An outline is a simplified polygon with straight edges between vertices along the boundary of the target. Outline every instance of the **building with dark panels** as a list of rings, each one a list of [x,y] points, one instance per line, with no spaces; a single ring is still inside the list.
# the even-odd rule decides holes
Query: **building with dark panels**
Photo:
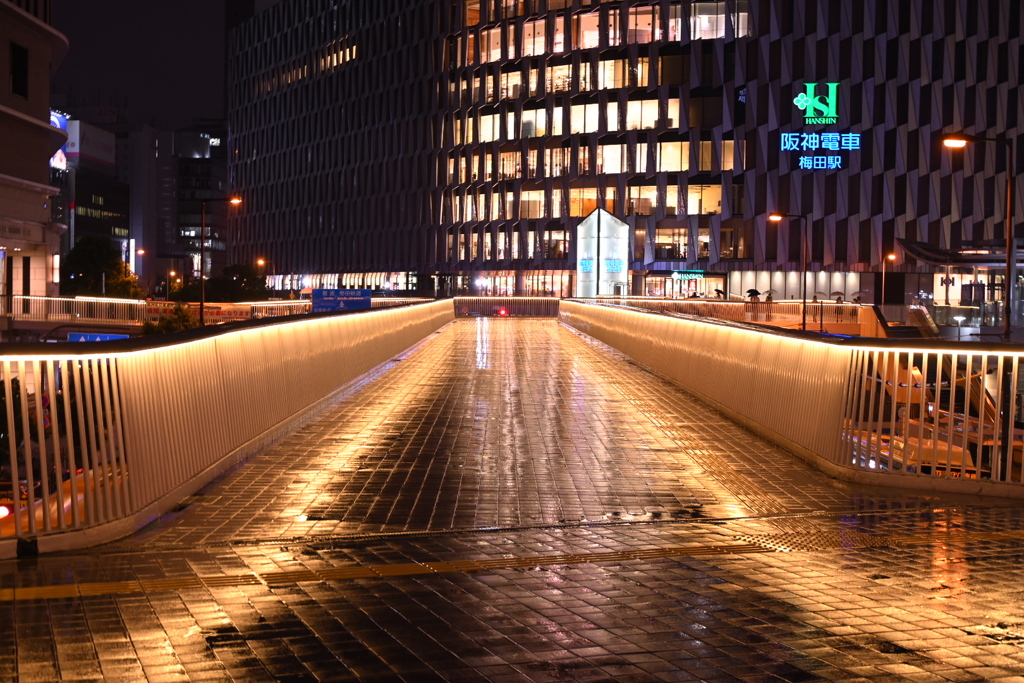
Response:
[[[59,192],[49,182],[49,160],[62,146],[68,134],[51,125],[49,102],[50,78],[67,51],[67,40],[49,25],[49,0],[0,0],[0,121],[0,296],[6,302],[11,295],[48,295],[56,292],[55,275],[59,271],[54,259],[59,251],[59,241],[65,227],[53,213],[51,197]]]
[[[1018,139],[1021,126],[1022,4],[991,0],[908,0],[904,2],[821,0],[720,0],[716,1],[476,0],[397,2],[282,0],[237,23],[229,42],[230,183],[247,200],[235,226],[237,261],[265,257],[278,277],[277,285],[356,286],[449,292],[572,294],[581,261],[576,234],[579,223],[599,206],[629,226],[629,283],[634,294],[678,295],[774,289],[778,298],[799,295],[803,232],[808,233],[809,291],[877,299],[883,261],[887,262],[890,299],[930,293],[945,270],[913,258],[897,240],[951,250],[1003,237],[1005,174],[1019,172],[1020,153],[1008,170],[999,143],[975,144],[957,153],[941,147],[942,134],[962,130],[984,137]],[[971,276],[1001,283],[1002,270],[983,267]],[[777,223],[766,220],[772,211],[797,216]]]

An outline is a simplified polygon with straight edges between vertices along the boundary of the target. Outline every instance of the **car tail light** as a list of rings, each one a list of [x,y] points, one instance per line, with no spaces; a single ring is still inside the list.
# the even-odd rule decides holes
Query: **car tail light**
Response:
[[[506,308],[503,308],[499,309],[498,314],[501,318],[502,317],[508,316],[508,312]]]

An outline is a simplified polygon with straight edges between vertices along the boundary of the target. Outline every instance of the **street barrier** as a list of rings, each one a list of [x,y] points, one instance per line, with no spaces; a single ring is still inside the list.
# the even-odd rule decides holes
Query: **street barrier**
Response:
[[[304,421],[349,382],[400,353],[453,319],[451,301],[441,301],[396,308],[210,327],[169,336],[89,344],[10,345],[0,360],[0,556],[92,545],[126,535],[157,518],[227,468],[263,448]]]
[[[764,437],[806,459],[833,476],[856,482],[974,494],[1024,497],[1024,374],[1024,346],[973,342],[969,345],[931,340],[825,338],[739,323],[697,319],[627,307],[562,301],[559,321],[603,342],[679,384],[683,388]]]
[[[559,299],[550,297],[455,297],[453,300],[456,317],[478,317],[483,316],[506,317],[554,317],[558,315],[559,305]]]

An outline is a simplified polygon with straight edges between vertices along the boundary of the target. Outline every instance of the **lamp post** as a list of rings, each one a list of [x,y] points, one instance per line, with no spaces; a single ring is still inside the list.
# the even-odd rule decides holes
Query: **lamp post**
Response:
[[[885,295],[886,289],[885,285],[886,279],[886,266],[885,268],[886,261],[894,262],[897,255],[890,253],[881,260],[881,272],[882,276],[880,300],[876,303],[885,304]]]
[[[969,143],[980,142],[993,142],[1005,145],[1006,163],[1006,207],[1005,222],[1006,256],[1006,275],[1004,281],[1004,340],[1010,341],[1012,333],[1012,320],[1015,310],[1015,303],[1013,299],[1013,291],[1016,279],[1016,263],[1015,244],[1013,231],[1014,195],[1013,189],[1014,177],[1013,167],[1014,159],[1014,140],[1008,135],[1003,135],[992,138],[969,135],[964,133],[954,133],[943,136],[943,146],[953,149],[964,149]]]
[[[205,266],[206,244],[206,203],[225,202],[236,206],[242,204],[242,198],[235,196],[231,197],[205,199],[201,201],[201,219],[200,242],[200,266],[199,270],[200,288],[200,293],[199,322],[200,326],[205,326]]]
[[[805,217],[801,215],[772,213],[768,215],[768,220],[778,223],[787,218],[793,220],[800,220],[802,229],[801,250],[801,260],[802,264],[801,275],[802,279],[801,288],[801,295],[802,299],[801,308],[801,330],[807,331],[807,300],[806,296],[807,284],[806,276],[807,272],[807,222]]]

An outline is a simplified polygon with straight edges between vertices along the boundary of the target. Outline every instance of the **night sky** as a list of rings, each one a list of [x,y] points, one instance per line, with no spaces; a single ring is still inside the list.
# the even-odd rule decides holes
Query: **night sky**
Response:
[[[52,0],[52,25],[68,37],[71,48],[53,78],[54,92],[70,93],[73,97],[95,99],[98,106],[127,103],[129,122],[136,124],[149,123],[164,129],[178,128],[195,119],[223,117],[224,0]]]

